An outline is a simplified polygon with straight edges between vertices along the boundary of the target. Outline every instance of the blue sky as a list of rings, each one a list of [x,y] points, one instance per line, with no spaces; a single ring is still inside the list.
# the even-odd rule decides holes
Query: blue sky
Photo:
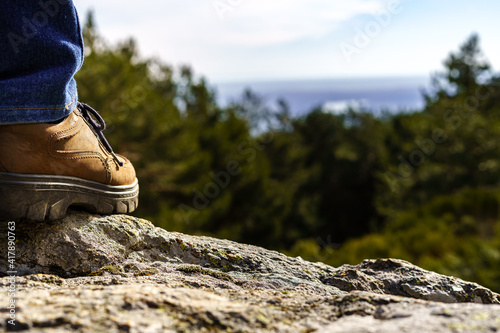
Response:
[[[190,64],[198,74],[206,76],[212,82],[360,77],[401,76],[427,76],[441,69],[443,60],[474,31],[481,36],[481,45],[494,70],[500,70],[500,44],[498,40],[500,28],[500,0],[466,0],[303,0],[121,0],[74,0],[75,4],[83,20],[87,11],[93,8],[99,31],[111,42],[133,36],[144,56],[157,56],[172,65]]]

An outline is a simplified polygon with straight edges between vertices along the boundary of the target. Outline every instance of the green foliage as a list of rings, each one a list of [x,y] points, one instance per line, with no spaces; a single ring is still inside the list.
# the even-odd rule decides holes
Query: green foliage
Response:
[[[498,208],[500,204],[500,194],[497,190],[475,189],[465,189],[454,195],[436,197],[424,206],[402,213],[387,225],[383,232],[349,240],[340,249],[330,248],[308,250],[315,255],[309,259],[319,259],[335,266],[347,263],[356,264],[367,258],[391,257],[407,260],[424,268],[478,282],[494,290],[500,290],[500,244],[497,239],[500,228],[500,217]],[[304,245],[299,242],[291,253],[295,255],[302,252]]]
[[[292,118],[285,100],[273,108],[251,91],[244,92],[240,101],[223,108],[217,104],[215,93],[203,78],[197,77],[188,66],[175,69],[159,60],[142,58],[133,39],[111,46],[98,35],[91,14],[85,26],[86,63],[77,76],[80,99],[100,110],[108,125],[106,135],[115,149],[130,158],[136,168],[141,187],[140,207],[136,214],[149,219],[168,230],[217,236],[285,251],[289,254],[334,265],[355,264],[366,258],[395,257],[409,260],[426,268],[476,281],[500,291],[500,192],[498,188],[500,176],[500,79],[493,76],[481,54],[477,37],[473,36],[445,61],[446,71],[433,77],[433,90],[425,94],[426,108],[418,112],[375,117],[371,113],[348,110],[342,114],[330,114],[317,109],[300,118]]]

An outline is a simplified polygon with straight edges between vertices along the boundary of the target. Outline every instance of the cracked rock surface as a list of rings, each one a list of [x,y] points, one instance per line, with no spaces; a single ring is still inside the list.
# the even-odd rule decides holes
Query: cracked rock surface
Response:
[[[209,332],[217,331],[251,332],[500,332],[500,296],[477,284],[427,271],[402,260],[390,259],[367,260],[356,266],[346,265],[336,268],[320,263],[313,263],[257,247],[208,237],[198,237],[165,231],[144,220],[122,215],[104,217],[74,212],[64,219],[48,223],[16,222],[16,267],[19,275],[16,279],[17,303],[15,328],[7,325],[8,313],[5,305],[0,308],[0,331],[13,328],[20,331],[81,332]],[[0,287],[7,291],[12,281],[7,275],[6,242],[1,242],[0,259]],[[1,238],[6,239],[7,223],[1,222]]]

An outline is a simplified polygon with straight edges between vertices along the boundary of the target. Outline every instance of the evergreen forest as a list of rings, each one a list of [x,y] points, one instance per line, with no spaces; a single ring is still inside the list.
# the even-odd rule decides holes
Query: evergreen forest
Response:
[[[131,159],[136,169],[140,183],[140,207],[134,215],[148,219],[165,230],[217,237],[262,246],[313,261],[321,261],[334,266],[359,263],[364,259],[386,257],[405,259],[423,268],[473,281],[500,292],[500,75],[493,72],[480,48],[479,36],[472,35],[448,55],[444,54],[443,71],[430,76],[431,88],[421,93],[426,105],[420,110],[374,115],[368,110],[347,110],[340,114],[328,113],[313,107],[305,116],[293,117],[285,100],[269,102],[250,90],[243,91],[240,99],[224,107],[217,104],[216,91],[207,81],[187,66],[175,68],[159,59],[142,57],[133,38],[116,44],[108,43],[98,31],[90,13],[83,29],[86,51],[85,64],[77,75],[80,99],[100,111],[107,124],[106,136],[115,150]]]

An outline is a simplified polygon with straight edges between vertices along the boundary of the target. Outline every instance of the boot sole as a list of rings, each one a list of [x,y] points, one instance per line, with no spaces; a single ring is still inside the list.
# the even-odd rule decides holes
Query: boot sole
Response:
[[[10,173],[0,173],[0,219],[16,220],[24,218],[35,221],[53,220],[65,217],[70,206],[82,208],[98,214],[131,213],[137,208],[139,188],[137,179],[132,185],[116,186],[107,185],[74,177],[45,175],[30,175]]]

